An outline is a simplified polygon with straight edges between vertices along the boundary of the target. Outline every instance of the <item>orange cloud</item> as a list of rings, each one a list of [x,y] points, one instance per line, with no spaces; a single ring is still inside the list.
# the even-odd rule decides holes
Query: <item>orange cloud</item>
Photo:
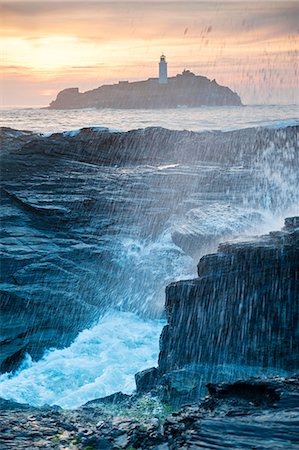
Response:
[[[296,52],[298,48],[297,31],[298,4],[294,2],[145,2],[136,2],[50,1],[12,1],[1,3],[2,24],[1,35],[1,46],[4,50],[2,59],[5,76],[2,80],[7,104],[15,102],[16,90],[23,90],[27,83],[33,96],[34,90],[33,79],[36,86],[36,101],[44,102],[45,92],[51,92],[72,85],[77,85],[83,90],[120,79],[140,79],[157,75],[157,59],[162,51],[166,53],[169,64],[169,73],[174,75],[185,67],[229,85],[240,93],[245,102],[276,101],[292,102],[296,100],[297,77]],[[281,100],[282,86],[289,95]]]

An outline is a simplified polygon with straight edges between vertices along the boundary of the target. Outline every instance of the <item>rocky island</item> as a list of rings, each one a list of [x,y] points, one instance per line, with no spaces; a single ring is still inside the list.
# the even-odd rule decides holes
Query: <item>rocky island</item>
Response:
[[[81,93],[78,88],[67,88],[58,93],[57,98],[49,104],[49,109],[56,109],[105,108],[129,109],[148,109],[167,108],[188,107],[211,106],[242,106],[241,100],[238,94],[234,92],[229,88],[218,84],[214,78],[213,82],[206,77],[196,75],[189,70],[185,70],[181,73],[173,77],[167,77],[167,64],[162,54],[159,65],[159,78],[149,78],[148,80],[132,82],[126,81],[121,81],[117,84],[109,85],[104,85],[92,90]]]

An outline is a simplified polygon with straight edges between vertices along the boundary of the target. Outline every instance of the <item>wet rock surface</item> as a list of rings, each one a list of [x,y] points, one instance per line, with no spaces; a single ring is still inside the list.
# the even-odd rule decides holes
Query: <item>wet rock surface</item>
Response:
[[[247,231],[263,220],[263,213],[258,209],[270,204],[273,211],[281,207],[282,201],[272,172],[279,168],[279,174],[287,173],[288,185],[284,184],[283,205],[294,204],[299,191],[292,187],[298,182],[298,155],[296,126],[281,130],[252,129],[225,133],[217,132],[200,133],[178,132],[157,128],[118,133],[88,128],[76,133],[58,133],[47,137],[32,133],[5,128],[1,129],[2,205],[1,244],[1,350],[0,369],[4,372],[16,369],[27,352],[35,360],[40,358],[47,348],[61,348],[70,344],[80,331],[95,323],[108,308],[119,308],[155,318],[163,314],[164,286],[172,280],[182,276],[182,260],[187,252],[198,257],[214,249],[223,235],[232,236]],[[214,226],[204,226],[203,218],[208,209]],[[203,233],[209,236],[208,242],[202,242]],[[230,225],[222,227],[219,220]],[[140,291],[145,296],[140,302]],[[174,245],[170,234],[178,245]]]
[[[166,290],[166,310],[168,323],[162,333],[160,343],[159,373],[165,378],[183,376],[190,380],[197,377],[202,368],[201,364],[213,367],[219,372],[224,364],[231,365],[231,370],[238,370],[238,366],[250,366],[290,371],[298,371],[299,351],[299,238],[298,217],[287,218],[284,229],[249,241],[221,244],[217,253],[204,256],[198,263],[198,279],[177,282],[169,285]],[[178,389],[174,390],[175,382],[168,382],[170,398],[178,395]],[[194,392],[190,389],[189,395],[194,398]],[[186,382],[182,381],[176,384],[185,386]]]
[[[20,135],[16,136],[23,145],[19,149],[22,155],[43,155],[66,158],[87,163],[104,165],[159,164],[176,164],[215,163],[220,170],[221,165],[235,168],[241,165],[248,168],[262,156],[265,158],[265,148],[270,152],[274,145],[277,153],[286,148],[294,149],[295,153],[298,148],[298,126],[292,126],[282,129],[252,128],[227,132],[213,131],[204,132],[182,131],[176,131],[158,127],[152,127],[124,132],[110,132],[109,129],[85,128],[74,132],[54,133],[49,136],[44,136],[33,134],[24,143],[24,136]],[[291,168],[295,157],[298,163],[298,153],[291,158],[285,157],[285,165]],[[4,128],[4,138],[11,138],[14,133],[21,133],[16,130],[11,132]]]
[[[129,409],[112,413],[98,404],[84,406],[72,411],[68,411],[47,407],[39,409],[7,401],[0,403],[1,429],[0,433],[1,449],[49,448],[58,449],[112,450],[120,449],[161,450],[198,449],[202,448],[219,449],[227,448],[240,450],[257,448],[262,450],[297,449],[299,444],[298,426],[299,414],[299,379],[295,376],[287,378],[255,379],[228,384],[209,386],[210,394],[203,402],[189,405],[162,416],[152,411],[152,417],[141,413],[137,416]],[[138,400],[132,397],[131,404],[132,409]],[[120,408],[125,400],[118,398]]]

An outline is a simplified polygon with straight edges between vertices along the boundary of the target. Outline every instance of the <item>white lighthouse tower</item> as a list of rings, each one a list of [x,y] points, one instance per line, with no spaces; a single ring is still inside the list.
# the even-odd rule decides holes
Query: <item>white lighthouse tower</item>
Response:
[[[160,58],[159,67],[159,83],[162,84],[166,84],[168,83],[167,70],[167,64],[164,53],[162,54]]]

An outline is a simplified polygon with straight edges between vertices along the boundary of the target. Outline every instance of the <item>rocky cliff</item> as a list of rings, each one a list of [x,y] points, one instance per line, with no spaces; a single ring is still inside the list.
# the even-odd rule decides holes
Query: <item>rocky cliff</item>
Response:
[[[99,108],[151,109],[158,108],[175,108],[179,106],[195,107],[204,105],[215,106],[230,105],[239,106],[242,104],[239,96],[229,88],[219,85],[215,80],[211,81],[205,77],[201,76],[196,76],[190,72],[186,71],[182,74],[179,74],[175,77],[168,78],[168,84],[159,84],[158,79],[149,79],[145,81],[135,82],[122,82],[112,85],[104,85],[96,89],[82,93],[79,92],[78,88],[69,88],[59,92],[56,99],[52,101],[49,107],[51,109],[58,109]]]
[[[137,130],[130,133],[113,134],[106,130],[83,130],[76,134],[58,134],[45,138],[30,132],[2,129],[1,138],[2,189],[1,266],[1,368],[3,372],[16,369],[27,352],[37,360],[48,347],[63,347],[69,344],[80,331],[93,323],[108,307],[134,308],[142,303],[139,314],[160,318],[160,311],[156,306],[158,283],[164,288],[170,271],[163,271],[163,265],[170,267],[185,254],[171,244],[166,255],[158,253],[156,259],[143,259],[156,251],[154,246],[142,254],[142,239],[156,243],[159,235],[168,230],[176,244],[197,258],[216,246],[220,239],[235,237],[262,222],[264,212],[298,204],[298,164],[297,129],[293,127],[283,130],[246,130],[228,133],[179,133],[161,129]],[[137,395],[129,396],[119,393],[103,399],[94,400],[72,412],[48,406],[39,408],[0,399],[1,448],[110,449],[172,450],[192,448],[241,449],[298,449],[298,377],[249,379],[259,365],[264,376],[269,365],[275,374],[298,370],[299,218],[286,218],[284,230],[263,236],[220,245],[218,252],[201,257],[198,267],[198,278],[172,283],[167,288],[166,308],[168,323],[162,334],[159,366],[136,375]],[[243,370],[242,379],[231,384],[208,384],[209,397],[198,404],[202,382],[214,380],[225,369],[225,379],[236,378],[236,367]],[[115,303],[127,295],[138,300],[135,304]],[[197,401],[176,411],[177,404]],[[150,279],[152,272],[162,277]]]
[[[85,450],[113,450],[117,449],[132,450],[185,450],[210,449],[219,450],[228,449],[243,450],[247,449],[272,450],[284,449],[297,450],[299,442],[298,431],[299,381],[298,377],[280,378],[276,377],[271,379],[254,379],[228,384],[208,385],[209,395],[204,401],[183,407],[179,411],[171,410],[169,406],[160,404],[154,397],[148,396],[137,398],[126,396],[119,393],[103,399],[98,399],[72,411],[68,411],[53,407],[36,408],[26,405],[0,399],[0,414],[1,422],[0,437],[3,449],[22,450],[26,448]]]
[[[176,277],[181,276],[185,253],[170,240],[166,244],[164,236],[166,230],[180,247],[197,258],[215,248],[219,240],[244,233],[263,221],[265,210],[275,211],[296,204],[298,197],[298,151],[296,126],[281,130],[253,129],[225,133],[217,132],[203,133],[179,132],[156,128],[114,134],[107,130],[84,129],[77,133],[60,133],[45,137],[30,132],[2,129],[1,142],[2,190],[1,263],[1,370],[5,372],[16,368],[27,352],[35,359],[40,358],[46,348],[66,346],[76,337],[79,331],[93,324],[109,307],[120,307],[150,317],[162,317],[165,285]],[[288,182],[280,183],[281,178]]]

